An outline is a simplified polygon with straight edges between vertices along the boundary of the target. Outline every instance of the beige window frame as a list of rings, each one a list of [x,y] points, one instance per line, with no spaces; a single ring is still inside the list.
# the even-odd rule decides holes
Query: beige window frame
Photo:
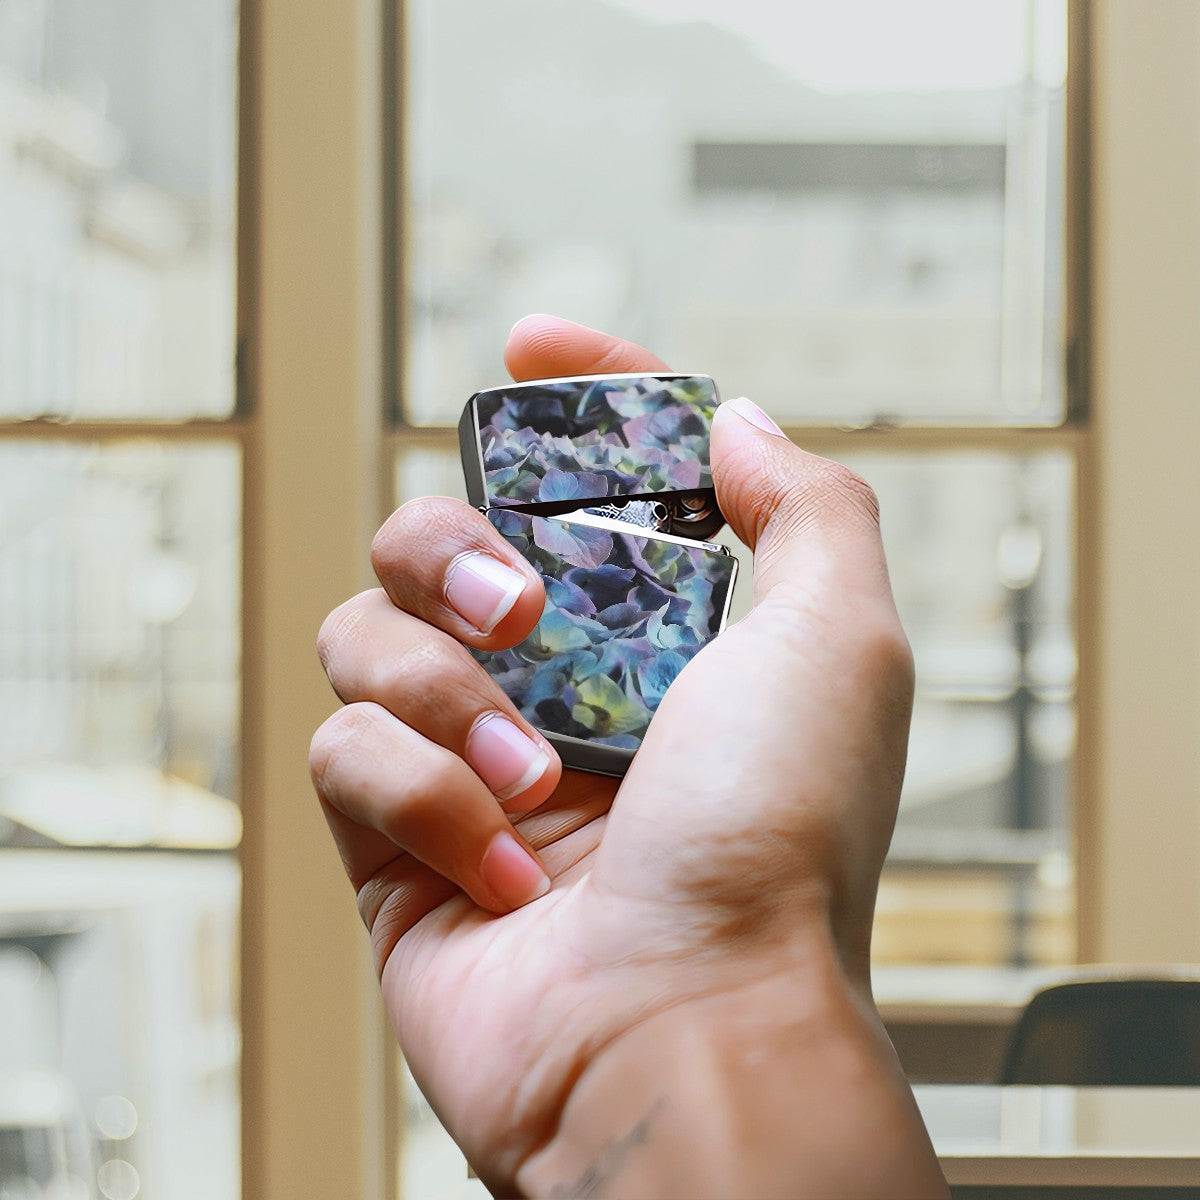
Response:
[[[389,1197],[395,1194],[399,1125],[395,1046],[386,1030],[366,940],[307,775],[307,746],[314,729],[337,706],[315,659],[315,633],[327,611],[371,582],[368,555],[371,537],[385,510],[380,453],[383,333],[381,313],[382,4],[376,0],[331,5],[320,0],[242,0],[240,130],[240,355],[246,404],[243,929],[243,1196],[263,1200],[308,1196]]]
[[[402,329],[385,329],[383,296],[400,264],[384,253],[403,238],[383,225],[389,161],[403,159],[384,143],[385,60],[398,61],[402,23],[390,18],[386,0],[242,0],[240,272],[241,415],[224,422],[0,423],[1,438],[233,440],[242,445],[245,489],[243,794],[245,815],[242,983],[244,1196],[257,1200],[394,1196],[399,1123],[395,1063],[352,899],[309,788],[304,756],[311,732],[335,705],[312,652],[323,613],[369,579],[366,548],[387,506],[391,463],[400,447],[451,444],[452,434],[382,429],[383,364],[403,345]],[[1086,378],[1074,378],[1074,420],[1060,429],[790,430],[803,444],[833,455],[856,451],[1062,450],[1078,468],[1079,739],[1075,813],[1081,959],[1135,963],[1200,960],[1200,336],[1200,8],[1190,0],[1160,0],[1150,9],[1118,0],[1073,0],[1071,9],[1070,324],[1075,338],[1090,337]]]
[[[1090,232],[1084,244],[1091,264],[1090,363],[1091,422],[1080,456],[1079,606],[1081,659],[1077,821],[1079,941],[1082,958],[1108,963],[1200,962],[1200,571],[1200,99],[1200,7],[1189,0],[1164,0],[1148,7],[1104,0],[1085,6],[1092,33],[1084,62],[1090,81]]]

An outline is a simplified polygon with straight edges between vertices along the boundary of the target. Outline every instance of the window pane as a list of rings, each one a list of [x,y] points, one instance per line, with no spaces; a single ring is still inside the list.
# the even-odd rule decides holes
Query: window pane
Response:
[[[893,589],[916,658],[918,689],[901,812],[877,912],[875,954],[880,961],[1066,962],[1074,956],[1070,794],[1075,731],[1074,546],[1074,472],[1068,455],[944,454],[845,456],[878,491]]]
[[[881,500],[883,530],[895,596],[917,662],[917,692],[907,776],[895,838],[878,911],[875,953],[881,962],[1068,962],[1074,954],[1070,792],[1075,730],[1074,551],[1074,474],[1070,456],[949,453],[841,455],[874,486]],[[432,493],[463,495],[457,450],[449,442],[444,449],[414,448],[401,454],[397,463],[397,501]],[[731,619],[748,612],[751,578],[749,555],[726,530],[720,537],[743,559]]]
[[[184,1200],[238,1195],[238,1039],[235,966],[240,875],[236,857],[241,825],[237,806],[240,632],[240,447],[231,443],[179,445],[147,441],[102,445],[17,440],[0,443],[0,797],[0,1064],[0,1093],[30,1131],[58,1146],[47,1170],[109,1185],[108,1195],[158,1195]],[[10,1160],[0,1154],[0,1190],[36,1167],[32,1158]]]
[[[183,446],[144,442],[105,446],[0,441],[0,606],[6,614],[0,638],[0,760],[11,782],[14,773],[32,777],[71,763],[87,778],[121,779],[131,768],[177,779],[198,792],[226,798],[212,810],[225,813],[236,796],[239,650],[240,454],[233,444]],[[201,826],[113,821],[109,811],[86,813],[90,837],[74,839],[103,844],[186,844],[194,832],[204,844],[236,845],[237,833],[226,818]],[[65,799],[70,787],[54,788]]]
[[[0,6],[0,273],[0,417],[58,416],[183,418],[229,415],[234,397],[234,217],[236,5],[198,0],[8,0]]]
[[[641,340],[678,368],[714,374],[726,395],[748,393],[782,421],[854,424],[877,421],[1051,423],[1061,420],[1065,5],[1061,0],[893,3],[867,0],[842,5],[702,0],[595,0],[587,5],[533,6],[523,0],[414,0],[408,6],[407,183],[405,417],[416,424],[453,424],[467,394],[504,379],[497,352],[513,319],[529,311],[552,311]]]

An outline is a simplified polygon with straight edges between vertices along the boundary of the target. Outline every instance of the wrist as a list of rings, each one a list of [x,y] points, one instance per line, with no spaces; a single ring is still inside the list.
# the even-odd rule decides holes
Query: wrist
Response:
[[[910,1091],[869,1001],[846,983],[832,953],[822,962],[786,976],[775,975],[726,992],[693,999],[648,1019],[622,1035],[590,1063],[573,1087],[551,1141],[526,1161],[516,1177],[524,1195],[537,1197],[784,1196],[880,1195],[945,1196],[945,1187]]]

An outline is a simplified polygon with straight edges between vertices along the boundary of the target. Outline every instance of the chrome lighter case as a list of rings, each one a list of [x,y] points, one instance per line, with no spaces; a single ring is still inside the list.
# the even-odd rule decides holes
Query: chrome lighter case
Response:
[[[510,385],[476,393],[468,402],[458,429],[468,499],[543,577],[548,599],[534,633],[510,651],[472,651],[525,717],[554,744],[566,766],[617,776],[624,775],[668,687],[689,659],[722,630],[727,618],[738,563],[724,548],[708,541],[724,524],[713,489],[709,459],[709,427],[719,399],[715,383],[705,375],[627,374],[550,379]]]

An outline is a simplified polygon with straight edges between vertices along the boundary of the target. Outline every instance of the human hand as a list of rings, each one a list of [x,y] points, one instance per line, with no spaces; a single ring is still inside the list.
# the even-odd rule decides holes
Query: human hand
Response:
[[[690,662],[668,691],[624,781],[567,771],[464,649],[512,647],[533,629],[545,603],[540,580],[479,514],[460,502],[430,498],[401,507],[378,534],[372,556],[382,587],[354,598],[328,617],[319,637],[322,662],[345,706],[320,728],[311,747],[314,782],[369,929],[390,1018],[418,1083],[487,1184],[501,1194],[944,1195],[935,1159],[870,999],[869,946],[875,894],[898,803],[912,699],[911,657],[892,602],[872,492],[847,469],[794,448],[752,404],[723,404],[711,429],[717,497],[732,529],[755,551],[754,609]],[[539,316],[515,327],[505,357],[515,379],[665,368],[648,351],[578,326]]]

